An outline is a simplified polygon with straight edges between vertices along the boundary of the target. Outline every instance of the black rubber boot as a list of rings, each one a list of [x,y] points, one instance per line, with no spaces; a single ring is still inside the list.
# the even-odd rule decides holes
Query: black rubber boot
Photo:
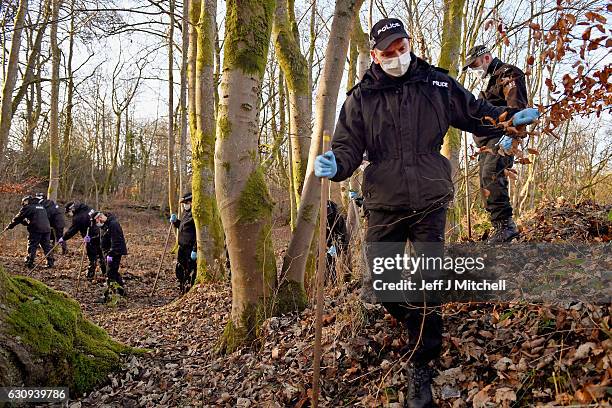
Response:
[[[492,244],[507,242],[509,242],[513,239],[519,236],[519,231],[514,221],[511,216],[510,218],[504,220],[496,221],[492,222],[494,229],[493,235],[488,239],[487,243]]]
[[[93,280],[95,276],[95,269],[89,268],[88,269],[87,274],[86,276],[88,280]]]
[[[432,370],[426,365],[417,365],[411,364],[408,370],[408,393],[406,401],[406,407],[411,408],[437,408],[437,405],[433,401],[431,388]]]

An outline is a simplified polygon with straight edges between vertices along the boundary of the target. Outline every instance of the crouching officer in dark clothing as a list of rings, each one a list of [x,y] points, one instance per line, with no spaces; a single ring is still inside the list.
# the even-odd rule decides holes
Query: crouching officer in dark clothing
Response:
[[[125,297],[124,283],[119,271],[120,263],[123,256],[128,254],[124,235],[121,227],[115,216],[98,211],[93,214],[92,218],[98,228],[100,228],[101,240],[101,246],[104,253],[107,266],[107,288],[104,294],[105,301],[109,301],[113,292]]]
[[[181,294],[186,293],[195,282],[197,266],[196,262],[197,256],[197,246],[196,229],[191,210],[192,198],[192,192],[184,194],[180,201],[184,210],[182,218],[179,220],[176,214],[171,214],[170,221],[178,231],[178,252],[175,270],[176,276],[178,280]]]
[[[492,243],[507,242],[518,236],[519,232],[512,217],[513,213],[508,189],[509,183],[504,170],[512,167],[514,160],[513,155],[499,155],[499,146],[506,150],[510,149],[512,144],[512,138],[505,136],[481,136],[475,135],[474,140],[478,147],[488,146],[493,153],[489,152],[479,154],[480,180],[481,188],[488,190],[490,194],[486,197],[486,209],[489,213],[494,232],[487,242]],[[528,100],[525,78],[525,74],[517,67],[503,62],[499,59],[492,56],[489,49],[483,45],[478,45],[469,50],[463,70],[469,69],[475,72],[483,79],[490,77],[485,90],[479,96],[495,106],[505,106],[522,109],[527,107]]]
[[[66,232],[58,242],[63,242],[69,240],[78,232],[83,238],[89,263],[87,275],[87,279],[93,279],[95,275],[96,265],[99,263],[102,274],[106,276],[106,262],[101,248],[100,235],[100,230],[91,219],[95,211],[84,203],[70,202],[65,205],[65,211],[68,216],[72,218],[72,224]]]
[[[36,198],[41,205],[45,208],[51,227],[51,242],[53,246],[63,236],[65,225],[65,220],[63,210],[53,200],[49,200],[44,193],[40,192],[36,194]],[[62,249],[62,254],[67,254],[67,245],[65,241],[60,242]]]
[[[47,255],[47,267],[52,268],[54,264],[54,259],[51,252],[52,248],[50,241],[51,228],[46,210],[38,201],[35,197],[30,196],[26,196],[21,200],[22,208],[5,229],[5,231],[11,229],[20,224],[27,226],[28,234],[28,239],[27,256],[25,260],[25,266],[32,269],[35,265],[34,261],[36,257],[36,253],[39,246],[42,248],[44,255]]]
[[[366,150],[370,164],[365,168],[363,190],[364,204],[369,212],[368,226],[365,239],[368,249],[383,243],[382,247],[399,251],[388,256],[402,256],[406,241],[411,240],[416,256],[433,257],[443,256],[446,212],[447,202],[454,197],[450,163],[440,152],[444,136],[450,126],[479,135],[501,136],[501,130],[484,120],[485,115],[496,119],[506,110],[517,125],[530,123],[537,118],[537,110],[523,110],[496,107],[483,100],[478,100],[444,70],[432,66],[412,53],[408,35],[401,20],[391,18],[381,20],[373,26],[370,35],[371,55],[374,61],[360,83],[350,90],[340,112],[332,141],[332,150],[318,156],[315,161],[315,175],[339,182],[350,177],[362,162],[363,155]],[[434,407],[431,389],[431,371],[426,363],[438,357],[441,350],[443,326],[439,308],[431,308],[433,302],[411,303],[383,300],[388,294],[376,292],[377,299],[382,302],[389,313],[406,326],[412,353],[406,403],[408,407]],[[427,281],[436,277],[435,271],[419,271]],[[401,270],[392,269],[387,276],[393,279],[399,278]],[[418,291],[419,297],[432,295]],[[372,252],[368,252],[369,261],[372,266]]]

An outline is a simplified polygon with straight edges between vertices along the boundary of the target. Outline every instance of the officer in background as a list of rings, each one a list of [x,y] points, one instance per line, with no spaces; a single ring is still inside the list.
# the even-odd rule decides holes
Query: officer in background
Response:
[[[13,228],[19,224],[27,226],[28,236],[27,256],[25,262],[26,267],[33,268],[37,250],[39,246],[43,249],[43,253],[47,256],[47,268],[52,268],[54,264],[54,259],[51,252],[52,248],[50,241],[51,228],[46,210],[38,201],[39,200],[29,195],[22,198],[22,208],[5,229],[5,231]]]
[[[512,155],[500,155],[498,151],[500,145],[505,150],[511,148],[512,139],[507,136],[490,136],[474,135],[474,140],[478,147],[488,146],[493,153],[487,152],[479,155],[480,179],[481,188],[488,190],[490,194],[486,197],[486,209],[490,216],[494,231],[488,242],[493,243],[509,242],[520,234],[512,217],[513,213],[508,189],[509,183],[504,170],[512,167],[514,160]],[[525,75],[520,69],[513,65],[505,63],[491,55],[490,51],[485,45],[478,45],[469,50],[463,70],[469,69],[474,72],[482,79],[489,78],[486,88],[479,97],[496,106],[504,106],[521,109],[526,108],[528,102]]]
[[[113,214],[98,211],[93,214],[92,219],[100,230],[101,242],[101,246],[104,253],[107,266],[107,287],[104,293],[104,300],[108,302],[112,294],[116,293],[123,297],[126,294],[123,280],[119,272],[120,263],[123,256],[128,254],[126,243],[122,229],[117,219]]]
[[[178,229],[178,251],[175,269],[175,273],[179,283],[180,294],[186,293],[195,281],[196,275],[197,243],[195,223],[191,212],[192,200],[192,192],[185,193],[180,201],[183,207],[183,214],[180,220],[176,214],[171,214],[170,221],[174,227]]]
[[[54,245],[63,235],[65,224],[65,220],[63,210],[53,200],[49,200],[44,193],[40,192],[36,194],[36,198],[40,204],[44,207],[47,213],[51,227],[51,244]],[[61,241],[62,253],[64,256],[67,252],[67,245],[65,241]]]
[[[99,228],[93,222],[91,218],[95,211],[84,203],[74,202],[66,203],[65,210],[66,214],[72,218],[72,224],[59,241],[61,243],[70,239],[78,232],[82,236],[86,246],[86,251],[89,262],[87,277],[89,279],[93,279],[95,275],[96,266],[99,262],[102,274],[106,276],[106,262],[101,248]]]

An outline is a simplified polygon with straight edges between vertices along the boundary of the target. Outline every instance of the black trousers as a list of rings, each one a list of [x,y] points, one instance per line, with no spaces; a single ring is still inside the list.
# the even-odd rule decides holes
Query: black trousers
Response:
[[[191,254],[193,246],[189,245],[179,245],[177,257],[177,261],[175,267],[175,273],[179,283],[186,283],[189,285],[193,285],[195,281],[196,275],[196,270],[197,266],[196,261],[191,259]]]
[[[113,256],[113,260],[107,264],[106,272],[107,276],[107,281],[110,285],[111,282],[117,282],[122,288],[124,285],[124,281],[119,273],[119,269],[122,256],[121,255]]]
[[[89,262],[88,272],[91,274],[95,274],[96,266],[99,263],[102,274],[106,276],[107,270],[105,257],[102,250],[100,242],[100,238],[92,238],[90,242],[85,244],[86,246],[86,251]]]
[[[369,210],[368,225],[366,236],[366,244],[381,242],[386,243],[395,243],[395,245],[385,246],[395,252],[403,254],[403,246],[397,244],[410,241],[414,247],[415,255],[421,255],[429,257],[443,256],[444,250],[444,238],[446,215],[446,207],[438,207],[433,209],[416,212],[412,211],[387,211]],[[431,303],[396,303],[382,302],[387,311],[407,328],[409,336],[409,346],[415,350],[411,360],[417,364],[424,364],[438,357],[441,350],[442,342],[443,324],[439,304]],[[384,256],[394,256],[394,254],[387,254]]]
[[[489,195],[486,199],[486,210],[489,212],[491,221],[500,221],[512,217],[512,208],[508,188],[509,184],[508,179],[503,170],[512,167],[514,162],[514,156],[502,156],[498,154],[484,153],[479,154],[479,168],[480,184],[481,188],[489,191]],[[497,152],[499,147],[494,145],[500,140],[498,138],[487,141],[486,146]]]
[[[39,246],[42,248],[44,255],[49,254],[47,258],[47,264],[52,265],[54,261],[53,254],[49,252],[51,251],[52,247],[50,240],[50,232],[45,233],[35,232],[29,232],[27,250],[28,254],[26,260],[27,264],[33,264],[36,257],[36,253]]]

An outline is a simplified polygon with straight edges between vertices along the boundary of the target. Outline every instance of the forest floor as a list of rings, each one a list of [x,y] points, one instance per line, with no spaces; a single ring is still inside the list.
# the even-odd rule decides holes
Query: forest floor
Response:
[[[197,287],[181,298],[173,271],[173,255],[166,256],[155,296],[149,296],[160,260],[168,224],[152,212],[117,207],[115,212],[123,226],[130,254],[123,259],[121,271],[128,291],[127,299],[112,307],[94,302],[102,296],[104,282],[101,275],[95,284],[76,277],[81,258],[78,238],[69,241],[70,252],[67,256],[57,255],[55,269],[38,269],[30,275],[75,298],[89,318],[108,331],[112,337],[128,345],[149,349],[147,354],[127,357],[123,369],[109,376],[108,382],[89,394],[69,402],[69,407],[193,407],[210,406],[239,407],[262,406],[268,407],[307,406],[312,373],[312,348],[314,337],[314,314],[312,309],[266,320],[257,344],[228,355],[217,355],[214,349],[226,323],[231,306],[231,289],[229,281]],[[434,394],[441,407],[577,406],[608,406],[612,393],[612,338],[609,303],[597,305],[575,302],[555,306],[522,302],[518,303],[446,304],[443,310],[445,325],[443,356],[435,364]],[[406,391],[406,367],[410,356],[399,354],[406,341],[405,331],[381,306],[364,303],[359,298],[358,281],[327,288],[323,333],[322,406],[379,406],[402,407]],[[25,251],[25,234],[20,231],[11,234],[1,243],[0,262],[11,273],[28,275],[22,261]],[[274,240],[278,259],[289,238],[288,227],[274,228]],[[539,224],[539,215],[535,213],[525,225],[535,231],[555,234]],[[576,228],[577,222],[569,220],[566,225]]]

